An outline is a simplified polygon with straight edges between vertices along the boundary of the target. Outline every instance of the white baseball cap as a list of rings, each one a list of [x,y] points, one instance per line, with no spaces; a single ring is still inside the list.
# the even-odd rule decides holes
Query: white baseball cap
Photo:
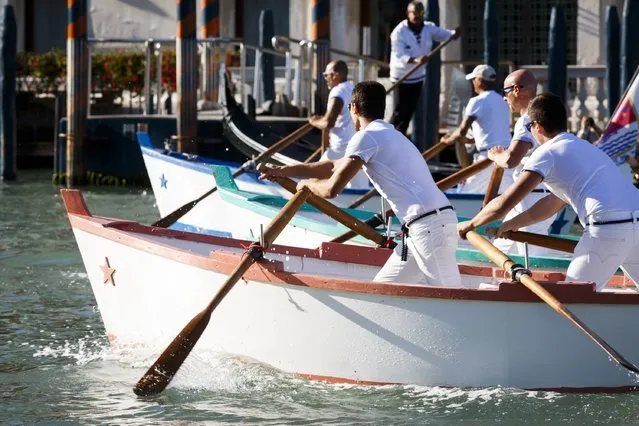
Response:
[[[486,64],[482,64],[475,67],[472,72],[466,75],[466,80],[471,80],[475,78],[479,78],[488,81],[496,81],[496,73],[493,67]]]

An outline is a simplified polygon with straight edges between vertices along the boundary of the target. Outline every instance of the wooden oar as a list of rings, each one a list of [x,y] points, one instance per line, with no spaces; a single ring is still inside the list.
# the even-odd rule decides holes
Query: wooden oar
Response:
[[[316,157],[321,154],[322,148],[321,146],[315,150],[304,162],[305,163],[310,163]]]
[[[387,90],[387,94],[393,90],[406,79],[411,76],[414,72],[422,66],[428,62],[418,63],[408,70],[403,76],[390,86],[391,87]],[[453,40],[457,38],[457,34],[453,34],[453,35],[444,41],[436,47],[431,51],[429,52],[428,56],[429,58],[435,54],[443,48]]]
[[[322,129],[321,134],[321,143],[320,145],[322,156],[326,150],[327,150],[329,146],[330,134],[329,130],[325,128],[326,129]]]
[[[443,179],[436,183],[441,192],[451,188],[460,182],[486,168],[491,164],[491,160],[486,158],[479,161],[463,169],[458,171]],[[353,231],[348,231],[331,240],[331,242],[342,243],[347,241],[357,236],[357,233]],[[372,217],[366,221],[366,224],[373,228],[374,228],[384,223],[381,219],[382,215],[380,214]],[[386,217],[394,212],[389,208],[385,213]]]
[[[569,253],[573,253],[578,241],[534,233],[522,231],[506,231],[499,238],[506,238],[513,241],[529,243],[538,246]],[[496,236],[497,228],[491,227],[486,228],[486,235],[491,236]]]
[[[250,163],[252,165],[261,160],[266,159],[289,146],[311,131],[314,128],[308,123],[307,123],[279,141],[255,157]],[[191,210],[201,201],[218,190],[216,186],[196,199],[189,202],[183,205],[163,218],[160,219],[153,223],[152,226],[166,228],[170,226]],[[246,163],[232,174],[235,179],[249,170]]]
[[[357,235],[360,235],[372,241],[380,246],[386,243],[385,237],[368,225],[360,220],[345,212],[328,201],[311,193],[308,198],[307,202],[311,205],[350,229]],[[285,177],[279,177],[275,179],[283,188],[292,193],[295,193],[297,184],[295,181]]]
[[[513,279],[525,286],[557,312],[566,318],[589,337],[620,365],[634,373],[639,374],[639,369],[627,360],[611,347],[600,337],[588,327],[549,292],[532,278],[528,272],[522,268],[519,273],[515,273]],[[467,233],[467,238],[470,242],[493,262],[505,271],[510,272],[515,262],[498,249],[486,239],[475,231],[471,231]]]
[[[209,304],[188,323],[133,388],[135,394],[141,396],[153,395],[163,391],[177,372],[201,336],[209,322],[212,313],[223,299],[253,263],[262,257],[263,252],[260,247],[252,246],[216,294]],[[292,218],[311,193],[306,190],[296,193],[287,203],[272,221],[264,233],[263,248],[268,248]]]
[[[443,142],[439,142],[432,147],[423,152],[422,156],[426,162],[446,148],[447,145]],[[376,188],[372,188],[366,193],[361,196],[349,205],[348,208],[357,208],[365,202],[377,194]]]
[[[491,200],[497,196],[504,172],[504,169],[495,164],[491,176],[485,195],[482,205],[484,208]]]

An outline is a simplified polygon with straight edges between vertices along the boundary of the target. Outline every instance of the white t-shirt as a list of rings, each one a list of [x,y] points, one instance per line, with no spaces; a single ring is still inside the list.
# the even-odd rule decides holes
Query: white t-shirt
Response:
[[[334,126],[329,133],[329,143],[332,149],[342,157],[344,153],[348,142],[355,133],[355,127],[353,123],[348,109],[348,105],[351,101],[352,93],[354,87],[350,81],[344,81],[331,89],[329,93],[328,99],[334,98],[338,98],[342,100],[343,104]]]
[[[408,21],[403,19],[393,30],[390,35],[391,45],[390,74],[391,81],[396,81],[416,64],[408,62],[411,57],[415,59],[419,57],[430,53],[434,41],[441,42],[447,39],[453,35],[453,31],[441,28],[434,24],[433,22],[425,21],[421,30],[417,33],[413,32],[408,25]],[[426,64],[416,70],[410,77],[402,82],[407,84],[421,82],[426,74]]]
[[[572,206],[577,213],[582,225],[586,224],[586,218],[590,215],[618,211],[632,211],[639,210],[639,190],[633,186],[631,181],[626,178],[606,153],[589,143],[567,132],[563,132],[545,143],[535,150],[524,166],[524,170],[536,172],[544,178],[543,183],[552,193]]]
[[[529,149],[522,159],[519,165],[516,166],[513,171],[513,179],[516,180],[520,176],[524,166],[532,153],[539,145],[536,141],[531,133],[526,129],[526,125],[531,122],[527,113],[524,113],[515,123],[512,139],[513,141],[517,140],[521,142],[525,142],[529,144]]]
[[[396,215],[404,223],[424,213],[450,205],[448,199],[436,186],[426,162],[422,157],[415,145],[391,125],[381,120],[375,120],[363,129],[357,132],[348,144],[345,157],[359,157],[364,163],[363,170],[369,178],[378,192],[387,199]]]
[[[470,99],[466,107],[464,117],[474,116],[475,118],[471,126],[473,138],[478,151],[483,152],[495,146],[499,146],[508,147],[511,139],[509,127],[510,113],[509,107],[502,97],[492,90],[488,90]]]

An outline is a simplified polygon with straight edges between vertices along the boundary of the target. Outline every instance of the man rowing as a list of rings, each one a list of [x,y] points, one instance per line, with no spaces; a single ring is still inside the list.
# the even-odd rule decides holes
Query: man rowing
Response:
[[[584,229],[584,234],[575,248],[574,255],[566,274],[566,281],[591,281],[596,283],[597,290],[601,290],[619,267],[637,284],[639,280],[639,190],[625,177],[607,154],[598,148],[566,131],[567,116],[565,106],[557,96],[550,94],[541,94],[534,98],[528,108],[529,122],[527,126],[540,146],[532,154],[525,164],[520,176],[506,192],[492,200],[472,220],[458,224],[459,235],[464,239],[468,231],[503,217],[520,202],[542,182],[551,193],[537,202],[529,209],[502,223],[497,234],[521,228],[548,218],[557,212],[567,203],[575,210]]]
[[[298,190],[305,187],[317,195],[326,198],[332,198],[339,194],[352,177],[362,168],[381,196],[387,199],[396,215],[403,223],[405,242],[396,248],[375,278],[375,281],[415,283],[443,286],[461,287],[461,279],[455,256],[458,239],[456,233],[457,216],[445,195],[438,189],[423,158],[413,143],[393,127],[383,121],[386,95],[384,87],[380,83],[369,81],[360,83],[355,86],[349,108],[357,132],[347,145],[345,158],[338,160],[327,160],[315,163],[281,167],[271,166],[264,168],[260,178],[272,179],[279,176],[296,176],[307,178],[298,183]]]
[[[506,148],[510,144],[511,136],[509,127],[510,117],[509,108],[502,97],[496,93],[496,72],[491,66],[486,64],[476,66],[471,73],[466,75],[466,79],[471,81],[477,95],[470,100],[465,110],[463,121],[453,133],[442,138],[442,141],[449,145],[457,143],[475,144],[477,152],[474,158],[474,162],[487,158],[488,149],[498,146]],[[462,187],[462,191],[468,193],[485,193],[492,173],[490,168],[482,171],[468,179]],[[506,171],[503,176],[500,192],[512,183],[512,176],[510,172]],[[473,140],[466,138],[468,130],[472,130]]]
[[[512,179],[516,180],[520,176],[525,163],[535,149],[539,146],[527,127],[530,121],[527,111],[530,101],[535,97],[537,90],[537,79],[529,70],[519,69],[508,75],[504,82],[504,98],[513,113],[521,114],[515,125],[512,139],[508,147],[497,146],[488,150],[488,156],[496,165],[505,169],[514,169]],[[538,201],[550,192],[541,184],[527,195],[506,215],[504,220],[507,221],[530,208]],[[495,246],[504,252],[525,255],[525,244],[507,239],[501,238],[494,241]],[[539,234],[547,234],[556,216],[552,215],[548,218],[539,222],[520,228],[520,230]],[[546,255],[548,250],[542,247],[530,246],[529,255],[538,256]]]
[[[328,62],[323,75],[330,90],[328,97],[327,110],[323,116],[315,115],[309,118],[309,123],[316,128],[322,130],[329,130],[329,145],[322,155],[321,160],[338,160],[344,156],[347,144],[355,133],[355,128],[347,107],[350,103],[353,89],[353,85],[348,79],[348,66],[343,60]],[[361,188],[368,187],[368,180],[364,173],[357,173],[346,187]]]

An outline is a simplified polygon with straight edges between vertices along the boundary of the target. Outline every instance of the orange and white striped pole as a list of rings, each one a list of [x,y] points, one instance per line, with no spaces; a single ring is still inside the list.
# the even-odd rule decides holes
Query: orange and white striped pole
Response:
[[[177,17],[176,56],[177,70],[176,74],[178,102],[177,110],[177,147],[179,152],[196,153],[197,127],[197,92],[198,78],[197,74],[198,66],[196,30],[196,0],[177,0]]]
[[[87,0],[67,0],[68,9],[67,14],[68,19],[67,32],[67,133],[66,160],[66,187],[87,184],[86,152],[89,92],[89,52],[87,38]]]
[[[206,100],[212,102],[218,103],[218,89],[220,54],[220,47],[218,43],[206,43],[204,50],[203,76],[202,79],[203,84],[202,89]],[[220,37],[220,0],[201,0],[201,9],[202,13],[201,26],[201,38],[213,38]]]
[[[314,57],[314,75],[316,83],[316,90],[313,110],[315,114],[323,114],[326,109],[326,105],[328,98],[328,89],[323,74],[327,64],[330,62],[330,0],[311,0],[311,13],[312,21],[310,39],[315,42]]]

